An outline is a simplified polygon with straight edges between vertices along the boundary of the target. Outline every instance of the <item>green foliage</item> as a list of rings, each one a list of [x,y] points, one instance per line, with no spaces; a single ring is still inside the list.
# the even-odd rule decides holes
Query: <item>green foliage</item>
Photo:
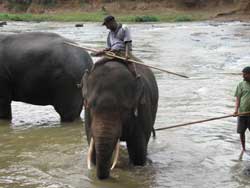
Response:
[[[134,19],[135,22],[156,22],[160,20],[156,17],[154,16],[147,16],[143,15],[145,16],[136,16]]]
[[[161,15],[160,14],[159,19],[163,22],[186,22],[191,21],[202,20],[202,17],[198,15],[194,15],[196,16],[189,14],[191,15],[187,15],[172,13],[169,14]]]
[[[186,22],[193,21],[192,17],[190,16],[184,15],[180,15],[176,17],[174,21],[177,22]]]
[[[30,16],[29,15],[15,14],[0,14],[0,20],[4,20],[19,21],[23,21],[28,19],[26,18]]]
[[[71,22],[75,21],[90,22],[102,22],[107,13],[104,11],[99,11],[97,12],[74,12],[70,13],[52,14],[14,14],[0,13],[0,20],[7,21],[9,20],[14,21],[52,21]],[[131,15],[115,15],[118,21],[121,22],[175,22],[183,22],[187,21],[202,20],[201,16],[197,16],[195,17],[191,15],[170,14],[164,15],[160,15],[154,16],[150,15],[144,16],[133,15],[129,14]]]
[[[77,12],[79,13],[74,13],[56,14],[50,14],[52,15],[44,14],[6,14],[0,13],[0,20],[2,20],[9,21],[7,20],[16,21],[60,21],[64,22],[77,21],[96,22],[100,22],[102,21],[104,16],[102,12],[87,13],[83,13]]]

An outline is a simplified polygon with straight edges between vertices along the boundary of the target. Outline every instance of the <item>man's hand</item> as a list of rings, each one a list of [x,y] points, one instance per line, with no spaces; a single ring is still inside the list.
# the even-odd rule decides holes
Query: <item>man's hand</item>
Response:
[[[104,55],[105,53],[106,52],[110,50],[110,48],[106,48],[97,52],[92,52],[91,55],[96,57]]]
[[[106,48],[102,51],[106,52],[112,50],[110,48]]]
[[[117,50],[113,49],[112,50],[106,51],[104,51],[108,53],[106,54],[113,56],[117,56],[115,55],[119,52]]]
[[[129,55],[126,54],[125,57],[126,61],[127,60],[129,59]]]
[[[233,114],[234,116],[235,117],[236,117],[238,113],[236,110]]]
[[[89,55],[96,57],[104,55],[104,51],[102,50],[97,52],[93,52]]]
[[[115,49],[112,49],[108,51],[111,52],[115,54],[119,52],[119,51]]]

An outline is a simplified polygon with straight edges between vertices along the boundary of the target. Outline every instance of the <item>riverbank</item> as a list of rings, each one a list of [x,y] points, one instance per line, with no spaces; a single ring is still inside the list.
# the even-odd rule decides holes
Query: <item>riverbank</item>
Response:
[[[22,14],[4,13],[0,13],[0,20],[3,21],[38,21],[36,22],[46,21],[73,22],[71,21],[92,22],[101,22],[106,15],[108,15],[108,13],[104,11],[98,11],[94,12],[68,12],[64,13],[42,14],[36,14],[26,13]],[[155,12],[151,12],[151,13],[142,14],[134,13],[130,13],[129,15],[119,14],[114,14],[112,15],[116,16],[119,21],[126,22],[169,22],[192,21],[205,20],[209,18],[199,13],[170,12],[164,13],[165,14]]]
[[[199,3],[192,6],[182,3],[177,3],[180,1],[172,1],[155,1],[151,2],[137,1],[128,1],[124,2],[120,1],[113,1],[110,3],[99,3],[102,1],[90,1],[93,3],[80,3],[77,1],[62,1],[61,3],[53,4],[39,4],[33,3],[29,4],[21,3],[7,3],[4,1],[0,2],[0,21],[34,21],[38,22],[45,21],[71,22],[75,21],[80,22],[101,22],[105,16],[111,14],[118,18],[119,21],[126,22],[169,22],[192,21],[201,21],[215,19],[223,21],[232,20],[248,20],[250,16],[246,14],[246,12],[242,7],[246,6],[239,2],[237,3],[226,3],[223,1],[196,1],[199,2],[204,2],[203,4]]]
[[[139,13],[119,14],[115,13],[113,14],[119,21],[124,22],[179,22],[202,21],[208,20],[227,21],[250,21],[250,15],[244,14],[224,14],[220,15],[220,13],[216,13],[211,14],[210,12],[206,11],[200,12],[202,11],[171,11],[163,13],[155,11],[151,11],[147,13]],[[74,12],[69,11],[69,12],[62,13],[64,12],[45,14],[19,13],[0,13],[0,21],[20,21],[33,22],[31,21],[38,22],[46,21],[69,22],[101,22],[108,13],[104,11],[84,12]]]

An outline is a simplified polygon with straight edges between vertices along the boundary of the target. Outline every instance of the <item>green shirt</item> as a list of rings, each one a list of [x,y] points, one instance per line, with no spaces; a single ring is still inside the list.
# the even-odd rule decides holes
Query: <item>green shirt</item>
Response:
[[[239,83],[235,92],[235,97],[238,97],[240,101],[239,111],[240,113],[243,112],[250,112],[250,82],[244,81],[243,81]]]

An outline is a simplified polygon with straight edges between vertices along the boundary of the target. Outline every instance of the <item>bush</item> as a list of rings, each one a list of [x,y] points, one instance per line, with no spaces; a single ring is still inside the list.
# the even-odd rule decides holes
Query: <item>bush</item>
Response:
[[[177,16],[174,21],[177,22],[186,22],[194,20],[189,16],[181,15],[183,16]]]
[[[154,16],[136,16],[134,21],[137,22],[156,22],[160,20],[156,17]]]

